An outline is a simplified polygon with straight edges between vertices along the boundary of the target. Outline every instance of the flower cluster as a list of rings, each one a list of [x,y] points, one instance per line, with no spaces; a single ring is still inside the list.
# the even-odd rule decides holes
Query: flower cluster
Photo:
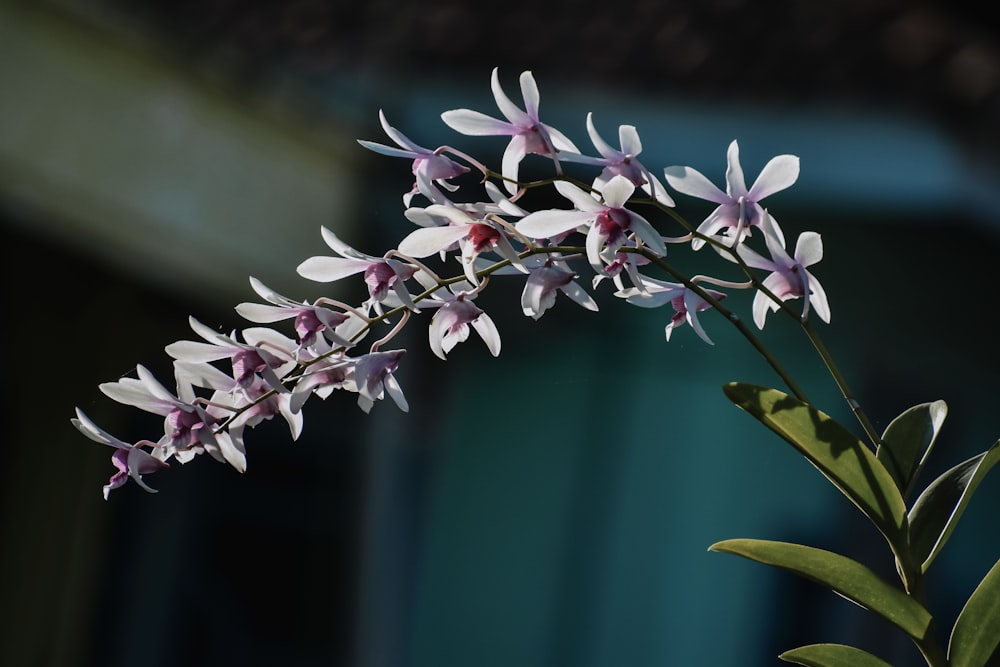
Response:
[[[375,153],[410,160],[415,183],[403,196],[405,219],[415,227],[384,255],[373,256],[354,249],[325,227],[321,235],[332,254],[308,258],[296,269],[302,278],[323,283],[363,276],[368,298],[356,305],[325,299],[300,302],[277,293],[251,277],[251,286],[262,302],[242,303],[235,311],[254,326],[225,334],[192,319],[190,325],[198,340],[177,341],[165,347],[173,361],[176,389],[170,390],[141,365],[133,376],[99,386],[111,399],[164,417],[163,434],[129,443],[106,433],[79,410],[72,423],[89,438],[115,448],[112,460],[118,471],[104,488],[105,496],[130,478],[151,492],[144,478],[176,461],[184,464],[203,452],[244,472],[247,464],[245,430],[280,415],[295,440],[303,430],[303,405],[313,396],[324,399],[337,390],[353,393],[365,413],[387,395],[404,412],[409,407],[395,374],[405,351],[385,348],[412,317],[429,312],[428,340],[431,351],[442,360],[474,331],[495,357],[502,350],[498,325],[474,301],[491,280],[522,280],[521,308],[526,316],[539,320],[561,294],[589,311],[599,310],[593,294],[604,289],[629,303],[649,309],[669,305],[673,311],[665,326],[666,339],[686,323],[704,342],[712,343],[699,315],[714,308],[753,335],[722,303],[730,289],[753,291],[752,320],[762,329],[768,312],[783,310],[797,318],[831,319],[825,292],[809,268],[823,257],[820,235],[804,231],[789,254],[780,225],[761,203],[767,196],[791,186],[798,177],[798,158],[785,154],[771,159],[748,189],[735,140],[729,147],[724,192],[694,168],[661,166],[662,181],[638,158],[643,148],[635,126],[619,126],[619,149],[603,140],[590,113],[584,126],[594,151],[581,151],[566,134],[539,119],[539,90],[530,71],[519,75],[524,109],[507,97],[494,68],[491,87],[503,120],[467,108],[443,112],[443,123],[460,134],[508,137],[498,172],[451,146],[428,149],[415,144],[379,113],[382,128],[395,147],[370,141],[358,142]],[[730,277],[681,274],[667,259],[669,245],[696,251],[709,245]],[[668,187],[676,191],[717,205],[700,224],[690,224],[676,212]],[[564,208],[532,210],[523,207],[528,191],[551,186],[566,203]],[[553,176],[543,181],[519,181],[520,165],[531,155],[551,163]],[[666,235],[651,218],[655,213],[676,229]],[[785,302],[802,298],[801,311]],[[442,268],[455,267],[453,275],[442,276]],[[271,326],[286,323],[287,334]]]

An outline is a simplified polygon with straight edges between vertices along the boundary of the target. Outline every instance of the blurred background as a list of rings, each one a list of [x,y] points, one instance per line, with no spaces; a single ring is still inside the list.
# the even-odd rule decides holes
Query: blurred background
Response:
[[[453,144],[499,160],[503,139],[469,140],[444,127],[439,112],[460,106],[497,114],[488,85],[492,67],[516,102],[518,73],[532,69],[541,90],[542,116],[588,150],[586,112],[609,141],[620,123],[637,125],[650,169],[689,164],[722,184],[727,144],[737,138],[749,181],[774,154],[801,156],[799,184],[767,201],[789,237],[810,229],[823,235],[826,255],[814,271],[826,287],[834,314],[825,339],[879,429],[912,404],[944,398],[951,409],[926,478],[986,449],[999,437],[994,267],[1000,235],[1000,39],[989,3],[883,0],[546,3],[247,1],[1,0],[0,5],[0,230],[3,255],[6,456],[0,471],[0,665],[148,665],[549,666],[776,665],[780,651],[811,642],[850,642],[900,666],[922,664],[901,633],[812,583],[741,559],[705,552],[710,543],[737,536],[789,540],[841,551],[893,578],[879,534],[799,456],[726,400],[719,387],[732,379],[777,386],[779,381],[719,317],[702,318],[716,344],[708,348],[685,327],[663,343],[667,312],[627,308],[601,291],[598,317],[562,299],[539,323],[521,316],[517,288],[497,284],[480,301],[499,325],[505,351],[497,361],[474,339],[441,362],[427,351],[424,324],[409,326],[400,378],[412,406],[407,415],[382,402],[367,417],[344,395],[307,409],[304,437],[292,444],[283,423],[268,423],[249,434],[249,468],[243,476],[206,458],[149,478],[157,496],[130,485],[102,500],[111,451],[82,437],[69,423],[77,405],[106,430],[128,441],[156,434],[160,419],[113,403],[96,389],[144,364],[166,381],[172,375],[164,345],[192,337],[188,315],[226,331],[244,325],[231,307],[250,299],[249,274],[292,298],[357,295],[299,279],[293,269],[306,257],[323,253],[322,224],[362,251],[380,255],[410,231],[399,197],[412,183],[407,163],[366,152],[354,140],[384,141],[377,110],[419,144]],[[944,629],[1000,552],[995,519],[1000,482],[988,478],[935,567],[931,601]],[[851,418],[812,350],[792,326],[776,317],[763,339],[780,352],[816,404],[848,425]],[[704,203],[678,197],[679,210],[696,222],[709,212]],[[749,315],[749,302],[734,294],[731,307]]]

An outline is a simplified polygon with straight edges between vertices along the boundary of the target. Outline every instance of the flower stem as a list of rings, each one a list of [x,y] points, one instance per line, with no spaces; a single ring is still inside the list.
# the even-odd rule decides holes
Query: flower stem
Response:
[[[855,397],[842,373],[830,354],[818,333],[807,318],[797,318],[803,331],[814,347],[826,366],[845,400],[874,447],[877,448],[881,443],[881,438],[865,412]]]

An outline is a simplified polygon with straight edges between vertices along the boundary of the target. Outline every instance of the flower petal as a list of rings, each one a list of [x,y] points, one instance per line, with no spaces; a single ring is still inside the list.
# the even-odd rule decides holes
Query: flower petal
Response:
[[[330,257],[326,256],[313,256],[302,262],[296,269],[297,273],[304,278],[318,282],[332,282],[366,270],[371,263],[369,260]]]
[[[739,160],[739,149],[737,140],[733,140],[731,143],[727,152],[727,169],[726,174],[727,192],[732,199],[736,199],[747,194],[744,173]]]
[[[399,244],[398,248],[399,252],[410,257],[419,258],[427,257],[441,251],[460,239],[468,235],[472,228],[472,225],[453,225],[441,227],[427,227],[416,229],[404,238]]]
[[[592,143],[597,150],[603,157],[611,159],[618,159],[620,156],[620,152],[604,141],[597,131],[593,121],[593,116],[592,112],[588,112],[586,123],[588,134]]]
[[[823,248],[821,236],[817,232],[807,231],[800,234],[796,246],[794,256],[795,260],[804,267],[818,263],[823,258]]]
[[[676,166],[664,168],[664,176],[669,185],[680,193],[720,204],[731,201],[729,197],[700,172],[690,167]]]
[[[642,151],[641,141],[635,126],[629,125],[621,125],[619,128],[619,138],[622,152],[630,156],[634,156],[639,155]]]
[[[452,129],[463,134],[475,136],[515,135],[519,130],[510,123],[489,116],[479,112],[467,109],[458,109],[443,112],[440,117]]]
[[[634,193],[635,187],[633,183],[627,178],[621,175],[616,175],[605,185],[602,191],[602,195],[605,203],[609,208],[618,209],[622,209]]]
[[[498,68],[494,67],[491,74],[491,88],[498,108],[501,112],[510,122],[515,127],[520,131],[528,128],[533,124],[533,120],[522,110],[513,103],[503,90],[499,80]],[[522,73],[522,87],[524,84],[524,73]],[[535,92],[537,106],[537,88]]]
[[[482,313],[470,323],[486,344],[492,355],[495,357],[499,355],[501,348],[501,343],[499,333],[492,319],[486,313]]]
[[[531,238],[540,239],[550,238],[570,231],[581,225],[585,224],[594,218],[593,214],[583,211],[553,209],[533,212],[516,223],[515,227],[518,232]]]
[[[808,271],[803,271],[806,275],[808,288],[810,292],[809,301],[817,314],[824,322],[829,323],[831,319],[831,314],[829,305],[825,291],[819,281]]]
[[[755,181],[748,194],[749,199],[757,201],[777,192],[786,189],[795,183],[799,174],[799,157],[791,155],[781,155],[773,158],[765,165]]]

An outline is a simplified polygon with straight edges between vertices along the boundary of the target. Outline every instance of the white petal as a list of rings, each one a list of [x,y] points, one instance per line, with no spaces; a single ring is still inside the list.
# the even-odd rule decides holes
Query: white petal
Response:
[[[799,157],[791,155],[781,155],[773,158],[767,163],[758,176],[748,194],[748,198],[754,201],[758,201],[776,192],[786,189],[795,183],[799,174]]]
[[[630,212],[631,228],[642,241],[656,254],[662,256],[666,254],[667,250],[662,237],[656,229],[647,221],[642,217],[636,214]]]
[[[130,378],[124,378],[116,382],[103,383],[98,386],[100,391],[113,400],[126,405],[130,405],[155,414],[167,415],[174,407],[163,401],[155,399],[140,381]]]
[[[378,259],[356,250],[341,240],[331,230],[324,226],[321,226],[321,235],[327,245],[339,255],[347,258],[368,260],[370,261]]]
[[[603,187],[602,194],[605,204],[610,208],[620,209],[624,207],[630,197],[634,194],[635,186],[629,179],[621,175],[616,175]]]
[[[573,203],[576,208],[582,211],[597,212],[605,210],[607,207],[598,202],[592,194],[583,190],[570,182],[560,180],[555,182],[555,187],[558,192]]]
[[[248,302],[236,305],[235,310],[241,317],[252,322],[261,323],[271,323],[295,317],[297,314],[294,310],[278,306]]]
[[[565,152],[573,154],[580,154],[579,150],[571,140],[567,136],[557,129],[551,126],[542,124],[542,127],[549,137],[551,143],[554,148],[561,152]],[[564,156],[560,155],[559,157],[561,160]]]
[[[445,361],[446,357],[444,348],[442,344],[446,329],[445,318],[439,316],[440,310],[432,318],[429,327],[429,345],[434,355]]]
[[[194,317],[189,317],[189,324],[194,332],[206,340],[213,344],[225,347],[230,347],[234,344],[231,339],[203,324]]]
[[[428,206],[424,209],[425,213],[433,217],[441,217],[457,224],[473,224],[477,220],[471,216],[466,212],[453,206],[438,204],[433,204]]]
[[[477,136],[512,135],[517,133],[518,129],[509,123],[486,115],[482,113],[466,109],[459,109],[442,112],[441,118],[452,129],[463,134]]]
[[[727,193],[732,199],[736,199],[747,194],[744,174],[739,159],[739,150],[737,141],[733,140],[730,145],[727,154],[727,169],[726,173]]]
[[[738,245],[736,250],[740,257],[749,267],[772,271],[776,270],[776,266],[774,262],[765,258],[745,245]],[[723,257],[730,258],[729,252],[719,252]]]
[[[540,96],[536,81],[530,71],[523,71],[519,77],[519,81],[527,115],[537,120],[540,101]]]
[[[272,290],[265,285],[259,280],[250,275],[249,279],[252,289],[262,298],[271,303],[280,303],[286,299]]]
[[[243,330],[242,334],[248,345],[257,346],[261,347],[266,351],[273,353],[277,350],[283,351],[290,354],[296,347],[295,341],[273,329],[265,327],[253,327]]]
[[[620,152],[605,142],[597,131],[592,118],[592,112],[588,112],[586,123],[588,134],[594,146],[600,154],[606,158],[619,158]]]
[[[513,103],[502,89],[499,80],[498,68],[494,67],[491,76],[491,88],[498,108],[501,112],[512,124],[520,129],[525,129],[535,122],[522,110]],[[524,85],[524,75],[522,74],[522,85]],[[537,96],[537,89],[534,94]]]
[[[504,179],[503,183],[506,190],[512,194],[516,193],[518,188],[519,168],[519,164],[526,154],[526,147],[525,138],[520,135],[514,135],[503,152],[501,167],[501,172]]]
[[[430,152],[411,141],[399,131],[393,127],[389,125],[383,111],[380,108],[379,113],[380,123],[387,136],[399,145],[408,150],[417,153],[425,153]]]
[[[242,438],[233,439],[229,437],[229,434],[220,434],[217,438],[220,451],[225,461],[230,464],[233,468],[242,473],[246,472],[247,466],[246,455],[242,443]]]
[[[534,212],[523,218],[515,226],[516,230],[520,233],[531,238],[542,239],[559,235],[572,230],[581,225],[585,224],[594,218],[593,214],[583,211],[571,211],[554,209]]]
[[[753,319],[756,325],[759,329],[763,329],[765,324],[766,317],[771,301],[769,297],[762,292],[758,291],[755,295],[752,307]]]
[[[772,233],[768,233],[767,229],[771,225],[765,225],[764,237],[766,246],[771,256],[775,263],[782,266],[789,267],[796,261],[788,254],[783,245],[783,239]],[[765,211],[764,214],[766,218],[769,214]]]
[[[332,282],[366,270],[372,262],[368,260],[321,256],[315,256],[309,258],[300,264],[295,271],[304,278],[318,282]]]
[[[147,368],[140,364],[137,367],[137,375],[142,384],[148,391],[151,396],[161,401],[172,404],[177,402],[175,397]]]
[[[233,352],[229,349],[207,343],[202,343],[194,341],[177,341],[166,346],[165,350],[167,354],[176,359],[194,362],[203,362],[214,361],[229,358]]]
[[[408,412],[408,405],[400,385],[393,374],[387,374],[383,380],[383,384],[386,392],[393,400],[399,409],[404,412]]]
[[[621,146],[621,151],[626,154],[632,156],[636,156],[642,152],[641,140],[635,127],[631,125],[621,125],[619,128],[619,138]]]
[[[821,236],[817,232],[808,231],[800,234],[794,254],[795,260],[803,266],[810,266],[819,262],[823,256],[823,248]]]
[[[200,387],[208,388],[227,393],[234,390],[237,385],[236,381],[214,366],[207,363],[197,363],[178,360],[174,362],[176,376],[184,381]]]
[[[413,231],[400,242],[398,248],[399,252],[407,256],[417,258],[427,257],[446,248],[458,240],[468,235],[472,227],[468,225],[454,225],[450,226],[421,228]]]
[[[80,409],[76,408],[77,419],[71,419],[71,423],[86,436],[94,441],[121,449],[128,449],[130,445],[112,436],[98,426]]]
[[[729,202],[730,197],[710,181],[701,172],[689,167],[675,166],[665,168],[664,173],[667,183],[675,190],[683,194],[721,204]]]
[[[811,292],[809,300],[818,316],[825,322],[829,323],[831,319],[831,314],[829,305],[825,291],[819,281],[809,272],[805,271],[808,282],[808,288]]]
[[[599,310],[598,305],[594,299],[578,284],[574,282],[571,282],[559,289],[575,302],[587,309],[596,312]]]
[[[374,142],[365,140],[357,140],[360,145],[374,152],[391,157],[397,157],[414,159],[421,156],[413,151],[388,146]]]
[[[499,355],[501,348],[501,343],[499,333],[492,319],[486,313],[481,313],[471,324],[486,344],[492,355],[495,357]]]
[[[709,337],[702,326],[698,318],[698,307],[703,301],[696,293],[690,290],[685,291],[684,301],[686,313],[686,320],[699,337],[710,345],[715,345]]]

